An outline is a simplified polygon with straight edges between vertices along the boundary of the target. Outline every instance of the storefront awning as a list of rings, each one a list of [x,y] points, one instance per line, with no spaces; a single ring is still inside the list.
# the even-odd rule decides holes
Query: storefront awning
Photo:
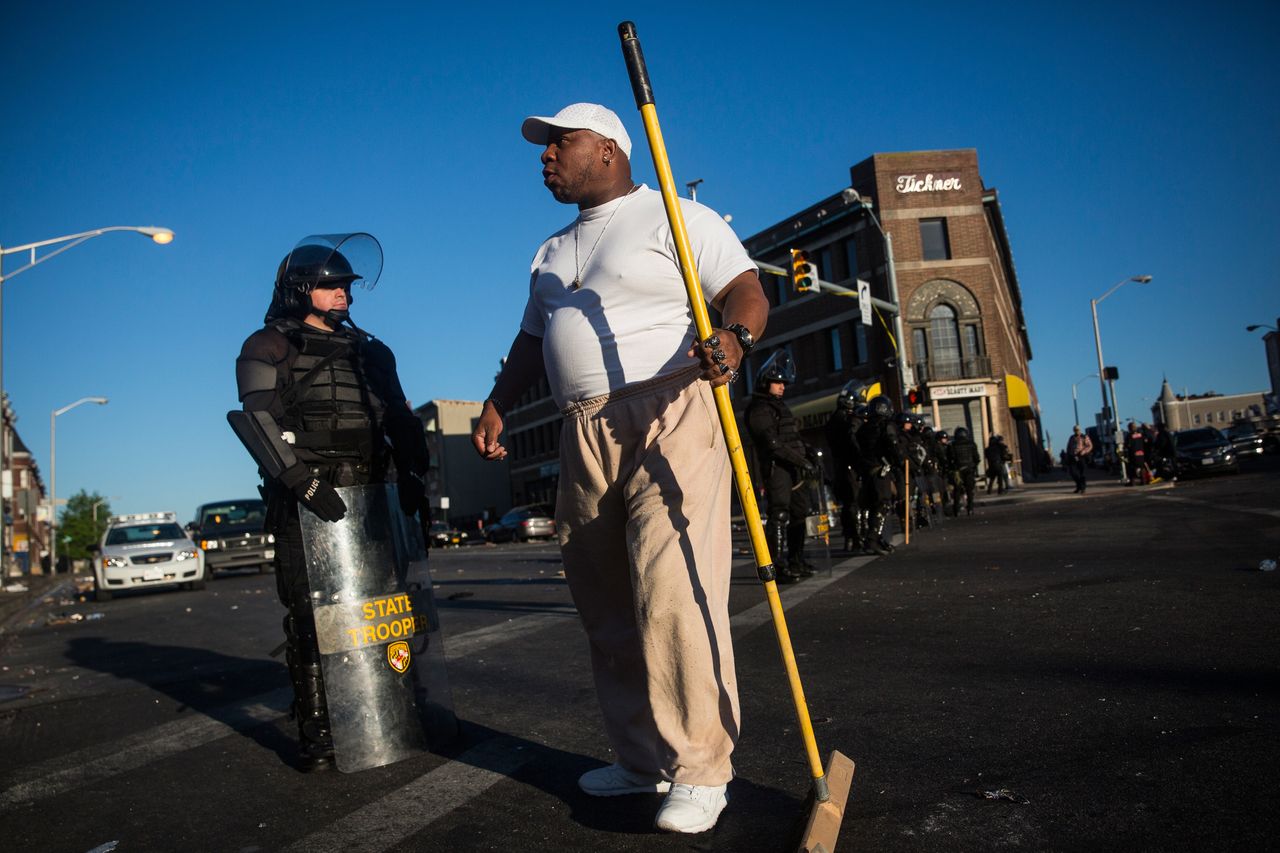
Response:
[[[1009,408],[1011,413],[1015,418],[1024,419],[1034,418],[1035,414],[1032,407],[1029,389],[1025,381],[1017,376],[1006,374],[1005,383]]]

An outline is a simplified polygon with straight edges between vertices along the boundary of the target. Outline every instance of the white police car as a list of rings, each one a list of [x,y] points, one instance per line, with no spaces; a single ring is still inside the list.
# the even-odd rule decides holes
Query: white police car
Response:
[[[127,589],[178,584],[187,589],[204,589],[206,581],[204,555],[177,522],[174,511],[111,516],[106,532],[93,558],[96,599],[100,601],[110,600],[114,592]]]

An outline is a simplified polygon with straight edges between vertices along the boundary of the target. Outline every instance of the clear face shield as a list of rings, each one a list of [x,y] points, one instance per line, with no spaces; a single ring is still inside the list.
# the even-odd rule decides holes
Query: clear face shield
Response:
[[[299,241],[283,264],[282,279],[285,283],[303,288],[308,292],[315,288],[349,287],[356,286],[370,292],[378,282],[383,267],[383,253],[377,239],[365,232],[343,234],[310,235]]]
[[[784,348],[773,353],[765,362],[758,373],[756,382],[757,386],[766,385],[773,382],[781,382],[787,385],[792,385],[796,378],[796,369],[790,353]]]

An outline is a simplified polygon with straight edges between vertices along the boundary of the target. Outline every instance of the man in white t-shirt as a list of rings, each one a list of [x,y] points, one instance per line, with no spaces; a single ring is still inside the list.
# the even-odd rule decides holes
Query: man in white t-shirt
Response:
[[[541,244],[532,261],[529,296],[521,326],[472,436],[477,451],[486,459],[504,459],[507,451],[499,442],[505,413],[544,374],[565,417],[560,432],[561,462],[556,517],[566,576],[589,639],[598,698],[617,763],[585,773],[578,783],[589,794],[667,793],[655,823],[670,831],[699,832],[712,828],[725,804],[740,715],[727,609],[730,575],[730,468],[711,388],[734,380],[744,356],[764,329],[768,308],[755,265],[722,217],[695,202],[680,201],[704,295],[723,318],[710,340],[698,342],[661,194],[631,181],[629,136],[616,114],[597,104],[571,104],[552,117],[529,117],[521,129],[526,140],[542,146],[543,180],[557,201],[578,206],[580,215]]]

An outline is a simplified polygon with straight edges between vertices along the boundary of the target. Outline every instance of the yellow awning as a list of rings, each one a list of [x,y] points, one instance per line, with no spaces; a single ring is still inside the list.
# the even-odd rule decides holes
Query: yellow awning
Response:
[[[1005,374],[1005,383],[1009,408],[1016,417],[1034,417],[1029,389],[1025,381],[1015,375]]]

